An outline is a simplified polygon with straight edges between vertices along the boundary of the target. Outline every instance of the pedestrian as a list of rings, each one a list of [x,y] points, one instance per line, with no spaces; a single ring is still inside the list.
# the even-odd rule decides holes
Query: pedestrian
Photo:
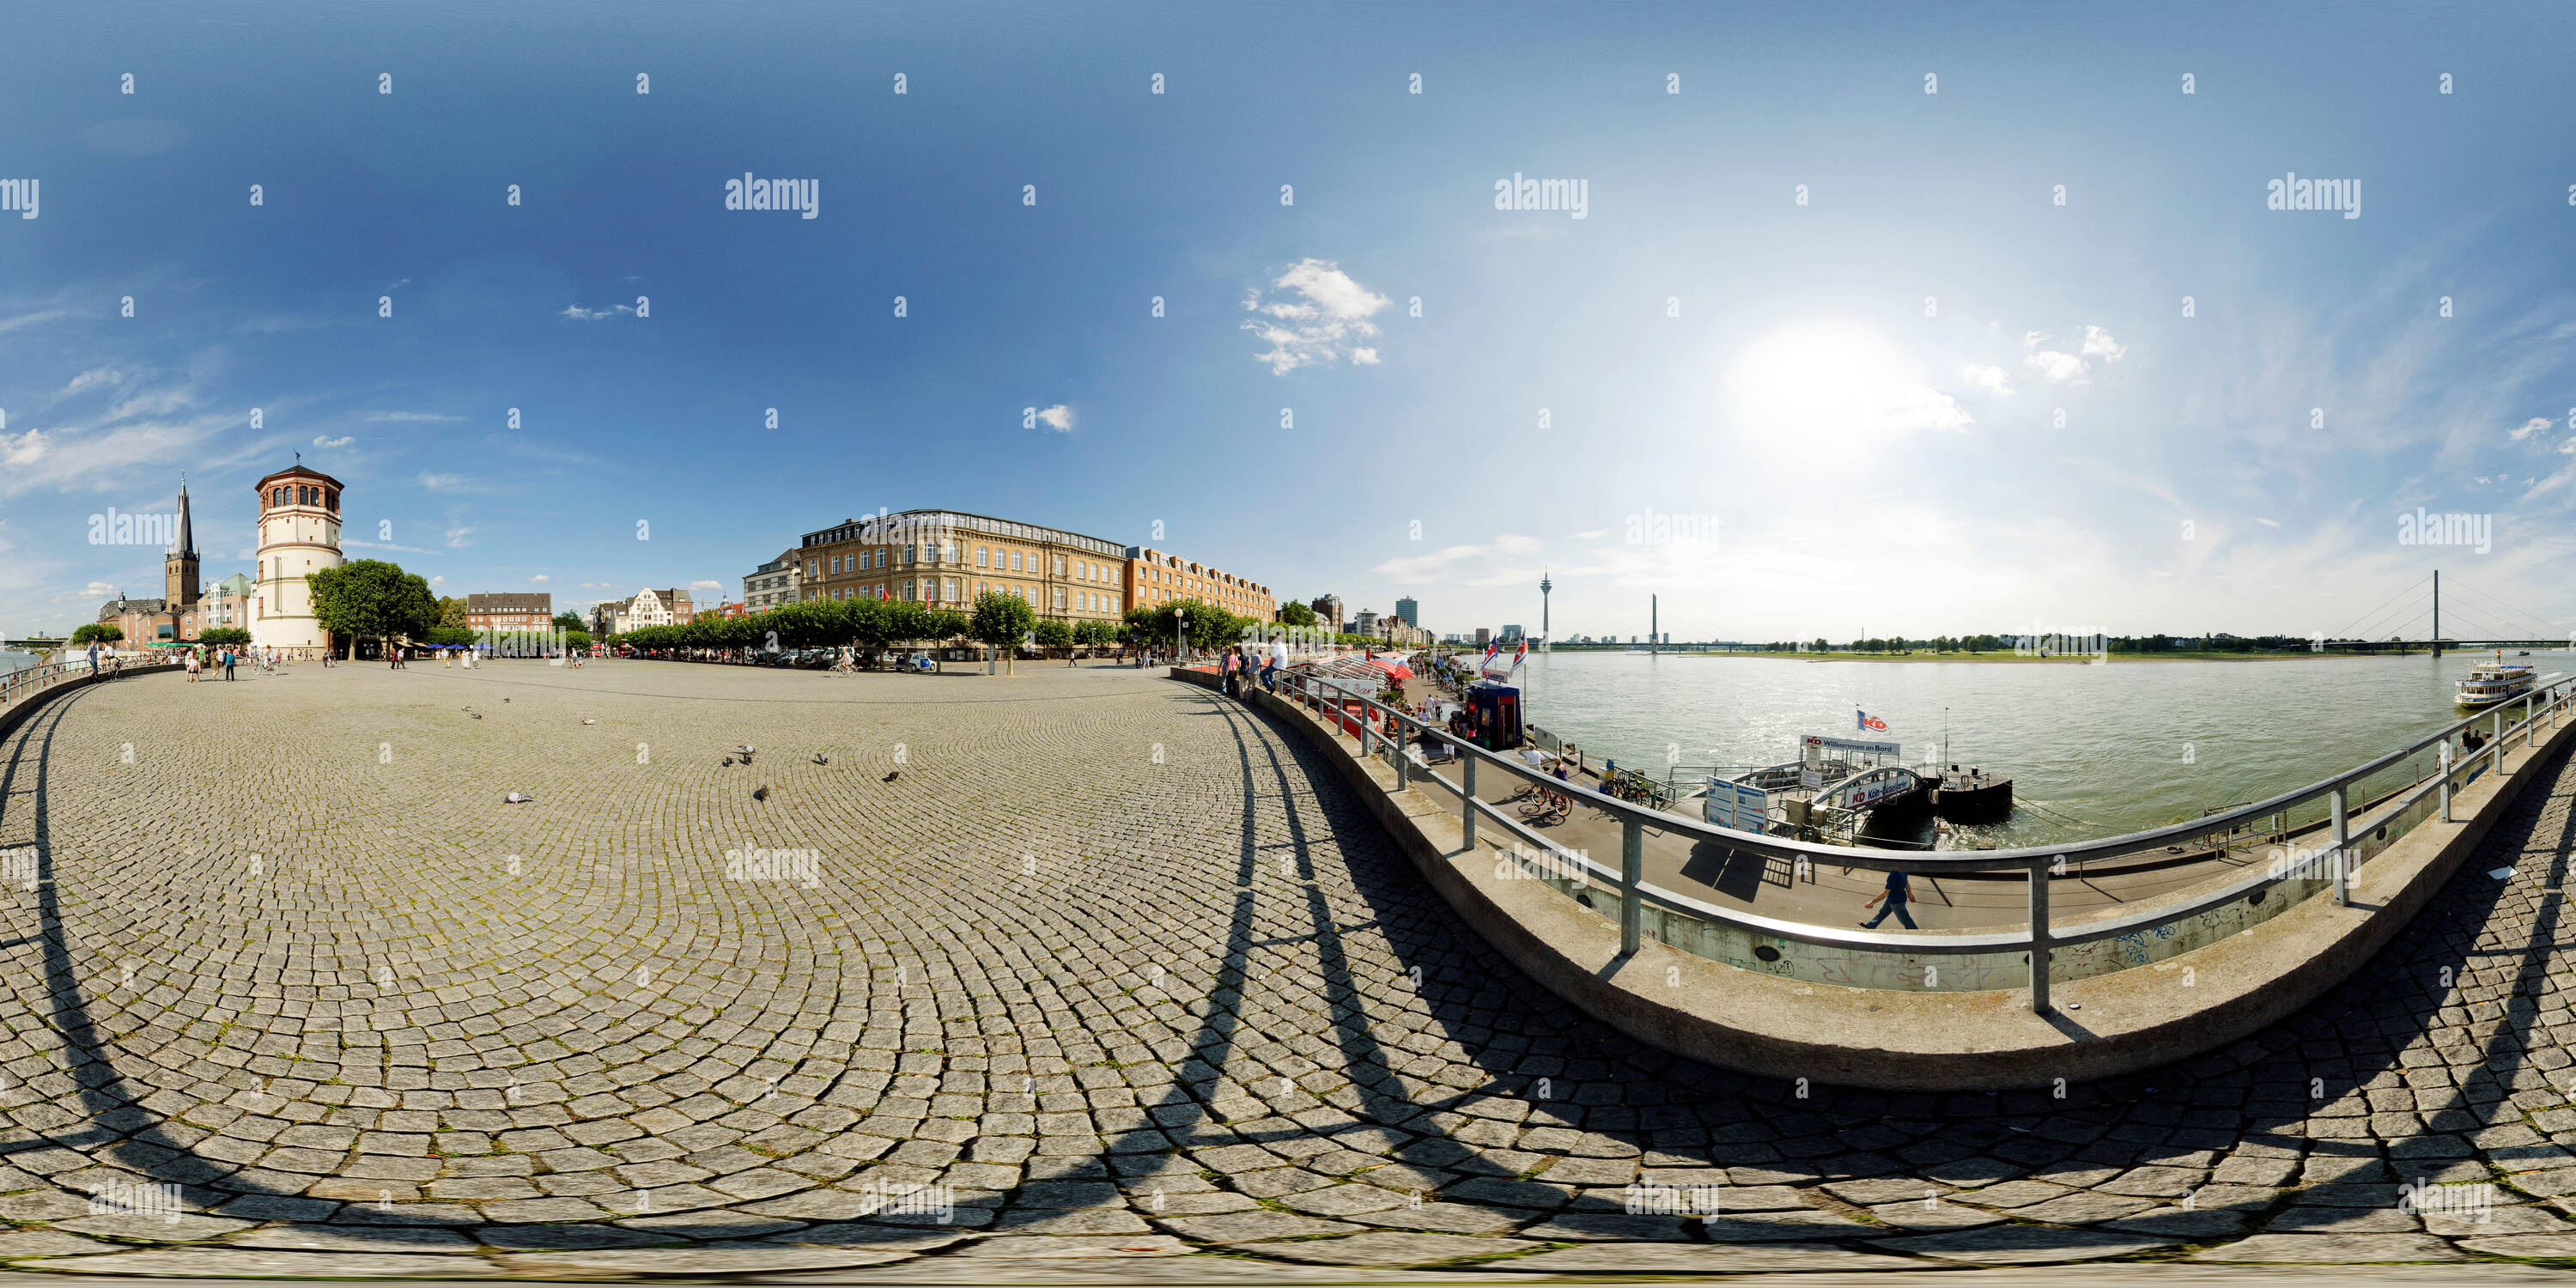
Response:
[[[1889,871],[1883,891],[1864,904],[1864,908],[1886,902],[1875,917],[1860,923],[1863,928],[1874,929],[1892,912],[1902,926],[1909,930],[1919,929],[1911,917],[1907,905],[1911,901],[1907,874],[1901,871]]]
[[[440,650],[442,665],[442,669],[449,669],[452,663],[453,657],[452,650],[444,649]]]
[[[1264,676],[1267,687],[1275,693],[1277,689],[1277,672],[1287,664],[1288,651],[1284,636],[1274,635],[1271,642],[1270,653]]]
[[[221,658],[225,681],[231,682],[236,680],[235,668],[237,656],[228,645],[222,652]]]
[[[86,653],[88,663],[89,673],[95,677],[99,668],[100,649],[98,644],[94,639],[88,646]]]

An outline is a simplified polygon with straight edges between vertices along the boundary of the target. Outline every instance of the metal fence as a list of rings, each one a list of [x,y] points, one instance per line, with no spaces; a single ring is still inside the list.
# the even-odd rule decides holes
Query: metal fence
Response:
[[[2348,907],[2350,871],[2435,814],[2448,821],[2454,787],[2483,772],[2500,772],[2508,744],[2533,745],[2542,720],[2555,729],[2576,697],[2576,677],[2555,679],[2520,698],[2445,726],[2385,755],[2313,784],[2167,826],[2068,845],[1934,853],[1827,845],[1728,829],[1623,801],[1589,787],[1550,776],[1345,688],[1293,671],[1282,675],[1283,692],[1356,740],[1362,753],[1391,764],[1399,791],[1426,777],[1459,798],[1463,838],[1472,851],[1483,822],[1529,843],[1544,860],[1533,875],[1591,907],[1594,887],[1616,896],[1621,952],[1633,955],[1648,937],[1729,964],[1807,979],[1781,947],[1804,944],[1858,964],[1825,981],[1860,987],[1949,990],[2027,986],[2032,1011],[2048,1013],[2050,982],[2140,967],[2236,933],[2322,892]],[[1810,868],[1821,864],[1934,876],[1975,872],[2019,872],[2028,890],[2022,927],[2005,931],[1904,933],[1811,925],[1723,907],[1648,884],[1642,876],[1643,834],[1648,828]],[[2210,838],[2279,837],[2278,822],[2306,803],[2325,803],[2325,846],[2194,893],[2067,927],[2053,925],[2049,903],[2050,877],[2124,855],[2164,854]],[[1478,795],[1478,773],[1497,770],[1611,815],[1621,825],[1621,858],[1616,869],[1556,846]],[[2438,768],[2406,788],[2387,795],[2360,820],[2348,817],[2353,790],[2375,776],[2404,767],[2429,749],[2437,752]],[[1403,748],[1424,736],[1455,749],[1459,779],[1442,777]],[[2453,757],[2451,739],[2483,724],[2492,732],[2475,754]]]

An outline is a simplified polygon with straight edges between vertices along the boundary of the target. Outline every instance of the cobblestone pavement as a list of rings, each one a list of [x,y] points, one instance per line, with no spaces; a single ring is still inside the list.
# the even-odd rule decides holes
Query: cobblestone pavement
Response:
[[[0,744],[0,848],[35,851],[34,890],[9,869],[0,937],[0,1263],[152,1275],[823,1275],[964,1280],[1041,1277],[1349,1279],[1355,1266],[1469,1269],[1486,1280],[1560,1274],[1903,1270],[2113,1259],[2281,1264],[2576,1258],[2566,958],[2557,950],[2576,776],[2562,761],[2412,929],[2344,989],[2262,1038],[2151,1075],[2048,1094],[1891,1096],[1741,1077],[1646,1050],[1541,993],[1453,920],[1316,753],[1216,694],[1131,670],[1030,668],[1017,678],[824,675],[637,663],[294,671],[228,685],[149,675],[66,694]],[[2490,1191],[2444,1187],[2419,1215],[2400,1184],[2488,1184]]]

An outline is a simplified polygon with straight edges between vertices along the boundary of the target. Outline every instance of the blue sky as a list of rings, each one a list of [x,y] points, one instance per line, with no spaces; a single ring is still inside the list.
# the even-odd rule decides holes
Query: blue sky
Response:
[[[1164,546],[1293,592],[1383,609],[1410,592],[1435,631],[1535,620],[1538,572],[1553,573],[1558,632],[1642,632],[1650,592],[1677,634],[1746,638],[2030,629],[2345,632],[2432,570],[2555,633],[2576,627],[2568,521],[2576,507],[2575,211],[2568,11],[2538,6],[985,6],[19,5],[0,18],[0,177],[40,180],[40,217],[0,219],[0,632],[87,621],[110,588],[158,594],[158,550],[86,544],[90,514],[163,509],[185,467],[209,580],[249,565],[252,480],[303,455],[348,484],[349,554],[393,558],[455,592],[546,589],[567,605],[680,583],[738,598],[741,575],[810,529],[877,507],[954,506]],[[818,217],[723,208],[724,180],[744,174],[817,181]],[[2397,518],[2416,509],[2493,515],[2489,549],[2402,545]],[[2290,175],[2359,182],[2360,216],[2266,209],[2266,182]],[[1495,209],[1495,182],[1515,175],[1583,181],[1585,214]]]

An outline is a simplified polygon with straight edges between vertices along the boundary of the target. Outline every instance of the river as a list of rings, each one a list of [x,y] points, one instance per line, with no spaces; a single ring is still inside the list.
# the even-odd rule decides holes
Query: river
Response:
[[[2453,708],[2454,683],[2491,652],[2443,656],[2289,658],[2236,662],[2006,663],[1788,660],[1751,655],[1576,653],[1532,655],[1522,672],[1528,719],[1583,747],[1590,762],[1610,758],[1662,778],[1667,765],[1766,765],[1796,759],[1798,736],[1811,733],[1902,742],[1908,763],[1939,758],[1946,717],[1951,763],[1978,766],[2014,778],[2016,813],[2004,823],[1963,829],[1941,845],[2039,845],[2140,830],[2296,788],[2365,762],[2467,714]],[[2525,659],[2544,677],[2576,668],[2576,657],[2552,649]],[[1886,723],[1884,732],[1856,728],[1856,710]]]

